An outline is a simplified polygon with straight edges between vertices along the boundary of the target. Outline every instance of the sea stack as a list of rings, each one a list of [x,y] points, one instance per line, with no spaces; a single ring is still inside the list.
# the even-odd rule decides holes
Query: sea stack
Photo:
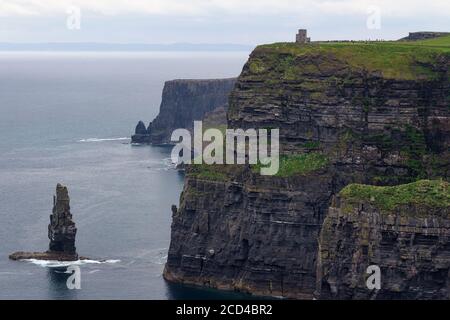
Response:
[[[49,247],[49,252],[61,252],[70,255],[77,256],[75,244],[75,239],[77,230],[73,221],[70,211],[70,200],[67,187],[58,184],[56,188],[56,194],[53,199],[53,210],[50,216],[50,223],[48,226],[48,236],[50,240]]]
[[[53,210],[50,216],[50,222],[48,226],[48,236],[50,241],[49,246],[49,250],[45,252],[15,252],[8,257],[13,260],[31,259],[48,260],[71,261],[79,260],[75,245],[75,239],[77,230],[75,223],[72,219],[72,215],[70,211],[70,200],[67,187],[57,183],[56,194],[53,199]]]

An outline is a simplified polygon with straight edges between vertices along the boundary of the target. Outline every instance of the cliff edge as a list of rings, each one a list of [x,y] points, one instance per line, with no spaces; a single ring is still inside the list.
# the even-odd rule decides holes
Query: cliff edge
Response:
[[[311,299],[316,291],[320,233],[333,198],[347,185],[355,183],[379,186],[392,186],[411,183],[423,179],[450,179],[450,36],[420,41],[341,43],[313,43],[309,44],[279,43],[259,46],[252,52],[230,96],[227,118],[229,128],[279,128],[281,149],[280,170],[276,176],[261,176],[253,166],[226,165],[222,166],[192,165],[187,168],[185,183],[178,209],[173,211],[171,241],[164,277],[171,281],[261,295]]]

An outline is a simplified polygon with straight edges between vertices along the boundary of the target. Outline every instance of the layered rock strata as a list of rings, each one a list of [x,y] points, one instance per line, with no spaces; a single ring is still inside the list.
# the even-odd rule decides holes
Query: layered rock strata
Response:
[[[229,128],[279,128],[282,158],[280,173],[274,177],[262,177],[249,166],[191,166],[187,168],[185,184],[179,207],[173,214],[171,241],[164,277],[171,281],[256,294],[294,298],[313,298],[316,287],[320,231],[333,197],[349,184],[358,183],[385,186],[403,184],[426,178],[449,180],[450,156],[450,55],[441,48],[419,48],[395,44],[320,44],[300,45],[279,43],[257,47],[244,67],[230,96],[230,104],[227,115]]]
[[[349,185],[334,200],[325,219],[320,237],[317,288],[317,297],[324,299],[450,299],[450,190],[447,182],[439,181],[420,181],[415,183],[393,187],[380,187]],[[380,267],[380,289],[375,289],[366,285],[370,272],[366,273],[370,265]],[[404,197],[412,194],[414,198],[406,199]]]
[[[262,177],[244,168],[233,168],[229,174],[231,180],[210,179],[196,176],[188,171],[179,209],[173,215],[171,242],[166,269],[164,274],[165,278],[172,281],[230,290],[236,290],[259,295],[310,298],[315,288],[315,278],[316,242],[326,210],[326,205],[331,196],[332,182],[330,174],[326,169],[313,176],[295,177],[290,179]],[[299,190],[298,185],[306,186]]]

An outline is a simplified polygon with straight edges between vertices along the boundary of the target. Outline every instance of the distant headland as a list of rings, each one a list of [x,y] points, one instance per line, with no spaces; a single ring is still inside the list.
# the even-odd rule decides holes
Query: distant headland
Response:
[[[227,51],[231,52],[236,51],[246,51],[250,52],[255,46],[245,44],[215,43],[209,44],[183,43],[161,44],[137,43],[100,43],[78,42],[64,42],[42,43],[15,43],[11,42],[7,43],[0,43],[0,51],[34,51],[77,52],[134,52],[163,51],[172,52],[199,51],[222,52]]]

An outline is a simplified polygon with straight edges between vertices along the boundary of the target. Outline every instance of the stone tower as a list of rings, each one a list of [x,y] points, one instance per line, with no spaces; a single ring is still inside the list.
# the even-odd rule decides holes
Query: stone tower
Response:
[[[50,240],[49,249],[50,252],[57,252],[76,256],[75,238],[77,230],[75,224],[72,220],[72,216],[70,212],[70,199],[68,193],[67,187],[58,184],[56,188],[56,195],[53,200],[53,212],[50,216],[50,223],[48,226],[48,236]]]
[[[300,43],[305,44],[303,43],[308,43],[310,42],[310,38],[307,37],[307,30],[305,29],[299,29],[297,34],[296,37],[296,43]]]

